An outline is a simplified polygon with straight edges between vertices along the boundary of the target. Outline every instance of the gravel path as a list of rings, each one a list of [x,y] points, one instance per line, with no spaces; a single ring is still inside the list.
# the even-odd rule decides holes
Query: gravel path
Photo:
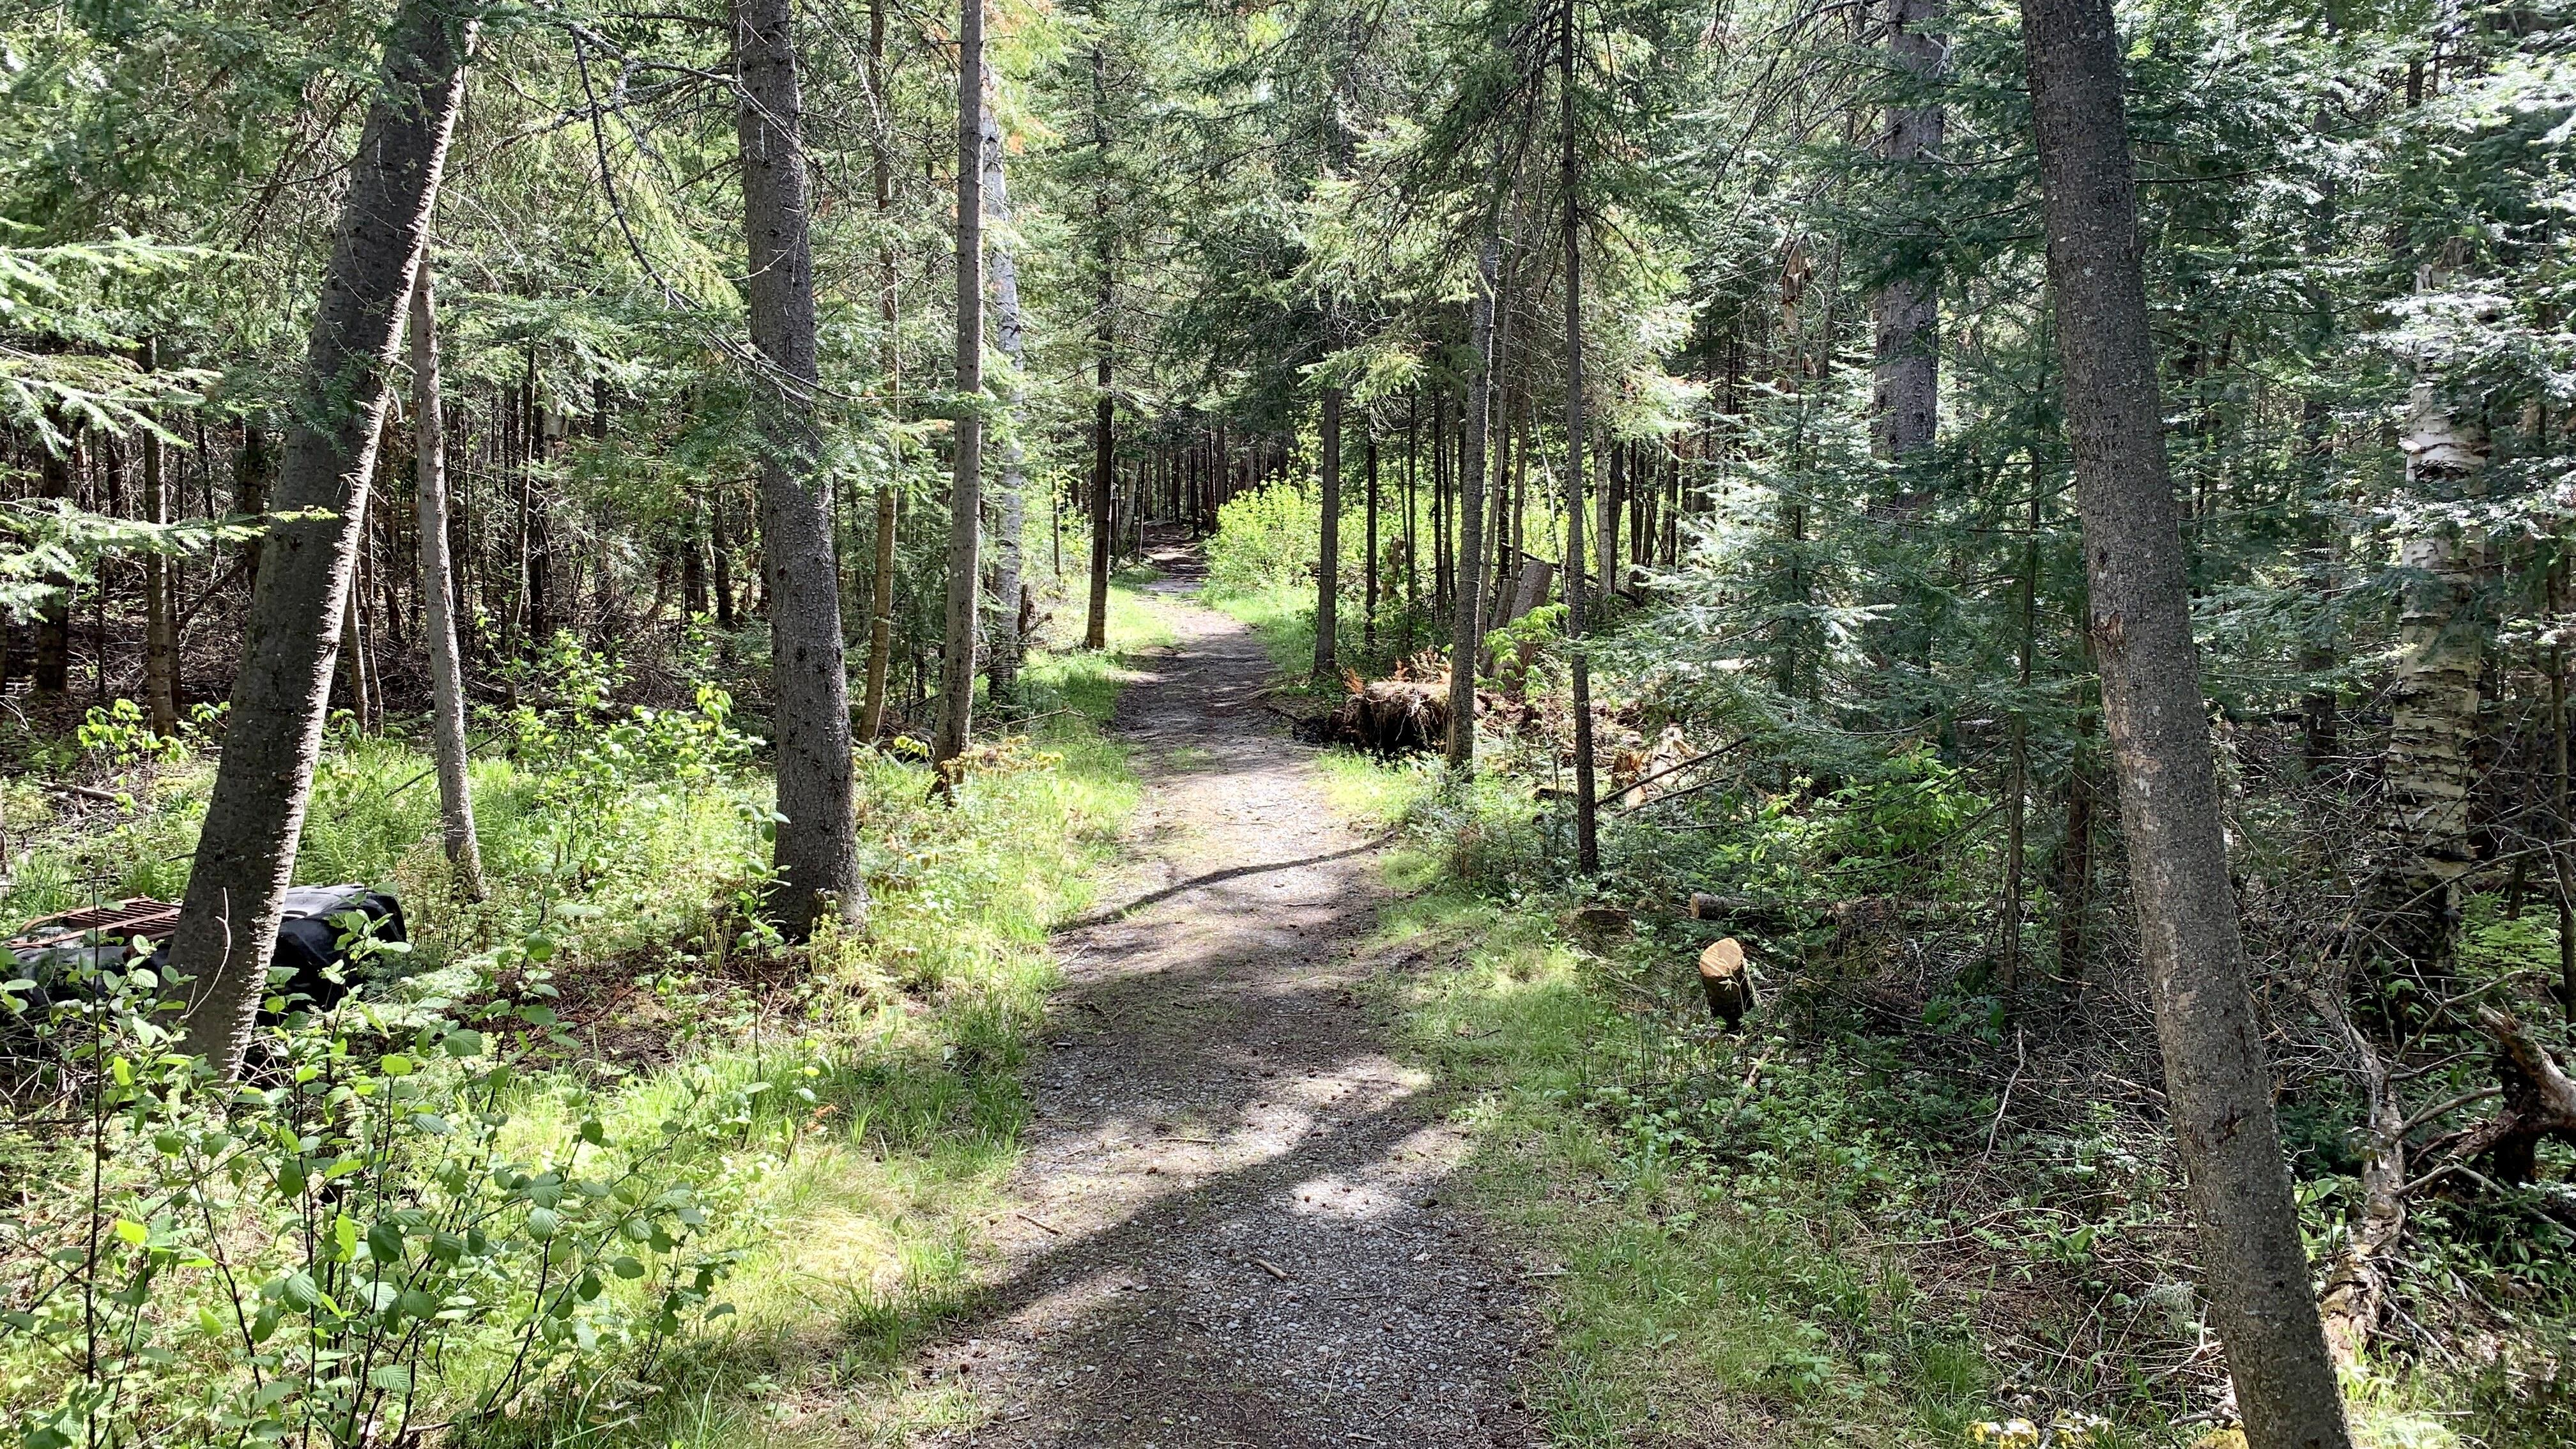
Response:
[[[1031,1085],[1037,1109],[1013,1214],[997,1230],[1008,1261],[993,1299],[927,1366],[975,1386],[996,1413],[957,1441],[982,1446],[1400,1446],[1535,1445],[1541,1440],[1520,1400],[1519,1375],[1538,1334],[1516,1259],[1450,1199],[1466,1138],[1418,1108],[1428,1079],[1390,1055],[1358,989],[1379,966],[1355,951],[1383,899],[1372,838],[1332,815],[1309,761],[1255,697],[1270,668],[1259,642],[1234,620],[1181,600],[1185,578],[1165,582],[1183,637],[1123,694],[1114,728],[1133,746],[1149,791],[1131,831],[1131,862],[1097,917],[1057,938],[1069,972]]]

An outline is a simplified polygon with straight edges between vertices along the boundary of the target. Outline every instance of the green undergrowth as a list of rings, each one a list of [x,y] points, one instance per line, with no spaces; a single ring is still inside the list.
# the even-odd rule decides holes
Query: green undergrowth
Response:
[[[1814,1140],[1771,1166],[1764,1193],[1682,1170],[1599,1107],[1622,1073],[1612,1044],[1627,1031],[1615,996],[1544,911],[1460,885],[1425,854],[1413,851],[1390,863],[1397,882],[1416,890],[1389,911],[1380,928],[1385,948],[1427,952],[1440,965],[1390,982],[1411,1051],[1434,1068],[1478,1139],[1470,1168],[1479,1199],[1513,1238],[1563,1271],[1545,1289],[1555,1357],[1531,1388],[1557,1445],[1960,1443],[1986,1410],[2000,1375],[1960,1324],[1926,1302],[1898,1259],[1871,1246],[1848,1186],[1885,1170],[1838,1145]]]
[[[1925,1073],[1903,1045],[1829,1013],[1771,1008],[1735,1035],[1705,1022],[1687,966],[1703,939],[1697,924],[1642,914],[1605,937],[1572,914],[1581,902],[1523,867],[1549,853],[1526,784],[1491,776],[1457,788],[1426,763],[1383,766],[1340,752],[1320,762],[1336,806],[1352,817],[1407,827],[1385,868],[1400,897],[1381,919],[1376,951],[1414,964],[1379,981],[1411,1054],[1431,1069],[1475,1143],[1468,1171],[1478,1202],[1541,1269],[1554,1352],[1528,1388],[1555,1445],[1975,1445],[2029,1420],[2053,1425],[2051,1443],[2109,1446],[2201,1444],[2208,1423],[2182,1411],[2168,1365],[2192,1362],[2204,1319],[2187,1279],[2175,1184],[2161,1157],[2100,1115],[2092,1128],[1992,1137],[1998,1102]],[[2530,1442],[2465,1385],[2402,1375],[2354,1385],[2360,1442],[2388,1449]]]
[[[472,906],[450,900],[426,760],[411,742],[337,735],[325,760],[299,862],[299,879],[390,882],[403,892],[415,941],[350,1008],[274,1030],[275,1050],[361,1064],[390,1049],[428,1064],[351,1077],[478,1125],[498,1157],[540,1170],[451,1183],[514,1227],[481,1258],[491,1282],[447,1307],[449,1324],[400,1396],[418,1424],[474,1416],[474,1444],[687,1446],[888,1443],[983,1412],[956,1391],[907,1378],[911,1350],[975,1303],[992,1261],[987,1238],[1027,1115],[1018,1077],[1056,975],[1045,932],[1087,904],[1092,876],[1138,796],[1123,750],[1101,733],[1134,654],[1173,637],[1164,605],[1124,585],[1113,602],[1111,652],[1034,654],[1020,711],[979,750],[953,807],[932,803],[928,767],[901,752],[862,757],[858,810],[870,898],[866,929],[790,950],[767,941],[744,910],[759,886],[769,788],[764,770],[726,753],[722,702],[656,727],[698,754],[630,737],[622,765],[567,705],[551,742],[478,760],[473,780],[491,900]],[[185,1241],[196,1228],[149,1213],[174,1161],[109,1128],[101,1217],[152,1223],[135,1252],[168,1258],[130,1314],[132,1339],[161,1357],[120,1360],[109,1408],[131,1431],[193,1441],[209,1423],[291,1418],[302,1390],[254,1405],[250,1356],[221,1327],[232,1305]],[[6,801],[18,854],[0,925],[103,896],[179,893],[212,765],[183,756],[91,766],[133,809],[12,782]],[[297,1271],[364,1290],[375,1251],[336,1252],[292,1151],[219,1194],[206,1226],[241,1255],[224,1266],[300,1305]],[[637,1249],[638,1277],[606,1273],[616,1225],[592,1248],[569,1200],[535,1232],[548,1191],[643,1180],[693,1223]],[[0,1334],[0,1408],[26,1437],[71,1394],[61,1354],[78,1323],[53,1336]],[[0,1290],[23,1297],[49,1272],[29,1253],[82,1239],[88,1199],[57,1194],[8,1211]],[[20,1182],[86,1177],[86,1144],[19,1117],[0,1134],[0,1175]],[[399,1200],[454,1142],[418,1131],[396,1150],[349,1160]],[[136,1129],[206,1111],[183,1085],[159,1100],[127,1088]],[[657,1326],[670,1271],[683,1262],[707,1267],[706,1289]],[[95,1271],[102,1288],[129,1286],[116,1237]],[[556,1305],[546,1273],[597,1277]],[[289,1335],[263,1341],[270,1378]]]
[[[1835,897],[1976,901],[1973,871],[1922,842],[1947,842],[1985,803],[1923,761],[1817,799],[1757,798],[1714,830],[1684,835],[1606,819],[1602,855],[1625,910],[1602,922],[1575,914],[1598,901],[1572,889],[1570,822],[1536,797],[1527,740],[1488,733],[1474,784],[1452,785],[1429,759],[1384,765],[1346,751],[1317,757],[1336,809],[1402,834],[1385,867],[1400,897],[1380,926],[1382,956],[1413,964],[1380,982],[1408,1042],[1476,1135],[1470,1175],[1484,1207],[1553,1273],[1542,1280],[1555,1354],[1529,1389],[1557,1444],[1970,1444],[2209,1445],[2218,1391],[2171,1146],[2158,1124],[2108,1102],[2018,1078],[2013,1032],[1976,976],[1888,1015],[1872,996],[1889,936],[1845,924],[1828,911]],[[2573,1395],[2522,1370],[2457,1364],[2379,1365],[2349,1386],[2359,1441],[2381,1449],[2561,1443]],[[1781,925],[1749,935],[1768,980],[1765,1003],[1739,1035],[1709,1022],[1691,962],[1717,928],[1675,917],[1682,891],[1714,879],[1780,903]],[[1311,641],[1302,594],[1220,601],[1262,633],[1285,670],[1298,672]],[[2341,1216],[2327,1178],[2306,1204],[2315,1251],[2326,1252]],[[2491,1282],[2491,1268],[2419,1264],[2425,1281]]]

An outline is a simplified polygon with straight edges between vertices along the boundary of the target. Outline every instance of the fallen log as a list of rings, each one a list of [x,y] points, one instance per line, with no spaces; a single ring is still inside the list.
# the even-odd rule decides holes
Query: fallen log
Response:
[[[2360,1180],[2363,1201],[2340,1249],[2327,1262],[2320,1299],[2320,1317],[2331,1354],[2346,1369],[2359,1368],[2366,1345],[2378,1327],[2391,1285],[2383,1257],[2397,1244],[2406,1226],[2408,1199],[2406,1135],[2410,1125],[2385,1062],[2370,1039],[2353,1025],[2337,998],[2320,991],[2315,1004],[2346,1040],[2369,1109]]]

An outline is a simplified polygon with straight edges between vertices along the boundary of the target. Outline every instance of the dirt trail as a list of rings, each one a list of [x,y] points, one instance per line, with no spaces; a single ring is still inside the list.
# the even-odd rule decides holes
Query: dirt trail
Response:
[[[1392,1056],[1356,991],[1373,967],[1354,953],[1383,899],[1372,838],[1333,816],[1309,760],[1254,697],[1270,668],[1259,642],[1234,620],[1182,600],[1188,575],[1164,582],[1183,636],[1122,697],[1114,727],[1135,749],[1148,794],[1131,831],[1131,863],[1094,920],[1057,938],[1069,975],[1031,1083],[1037,1110],[1014,1213],[997,1229],[1007,1260],[999,1290],[974,1323],[932,1355],[933,1373],[963,1376],[998,1412],[959,1441],[982,1446],[1401,1446],[1530,1445],[1540,1442],[1518,1393],[1521,1365],[1536,1336],[1516,1262],[1451,1195],[1465,1139],[1418,1108],[1427,1079]]]

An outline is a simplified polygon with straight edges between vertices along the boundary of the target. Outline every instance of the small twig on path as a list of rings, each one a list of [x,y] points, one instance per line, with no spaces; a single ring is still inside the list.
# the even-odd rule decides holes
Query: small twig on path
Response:
[[[1014,1212],[1014,1216],[1054,1236],[1064,1236],[1063,1231],[1048,1224],[1024,1212]]]
[[[1276,1279],[1283,1281],[1293,1281],[1292,1274],[1265,1259],[1256,1257],[1252,1261]]]

